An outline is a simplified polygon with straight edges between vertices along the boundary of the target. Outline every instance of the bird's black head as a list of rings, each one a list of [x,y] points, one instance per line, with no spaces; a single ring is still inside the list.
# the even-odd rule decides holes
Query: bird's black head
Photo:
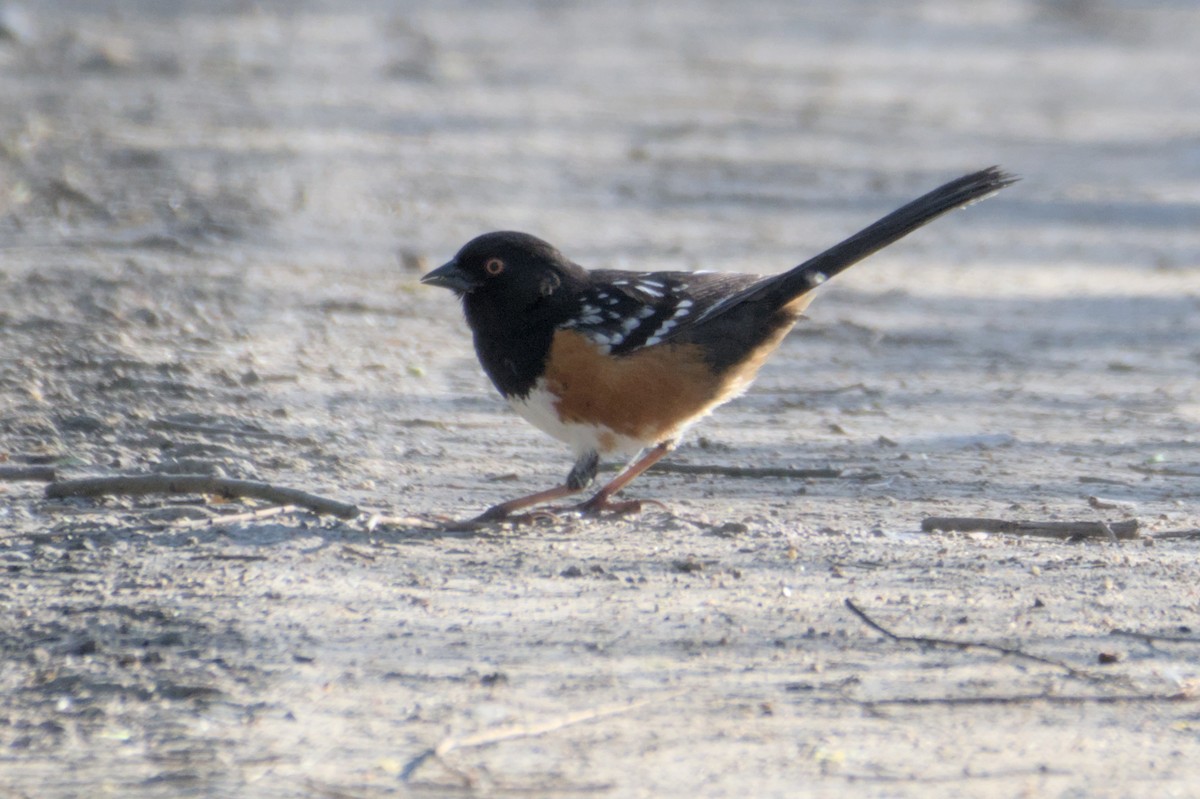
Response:
[[[420,282],[450,289],[463,298],[468,317],[473,327],[481,321],[502,328],[517,320],[544,319],[587,280],[586,272],[563,256],[556,248],[541,239],[520,232],[500,231],[479,236],[464,245],[451,261],[424,276]]]

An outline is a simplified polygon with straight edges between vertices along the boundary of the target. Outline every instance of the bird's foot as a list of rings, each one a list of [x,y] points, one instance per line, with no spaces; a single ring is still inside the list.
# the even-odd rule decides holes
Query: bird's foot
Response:
[[[514,512],[507,503],[494,506],[473,518],[451,523],[446,529],[463,530],[478,530],[499,525],[528,526],[539,524],[557,524],[566,521],[565,517],[597,518],[603,516],[622,516],[640,513],[648,504],[666,510],[667,506],[663,503],[655,500],[613,500],[609,497],[595,496],[573,506],[559,506],[534,509],[520,513]]]
[[[599,517],[606,514],[614,516],[622,516],[640,513],[646,505],[653,505],[665,510],[667,506],[663,503],[656,500],[612,500],[611,498],[597,495],[571,508],[582,517]]]
[[[543,523],[554,523],[561,520],[553,508],[537,509],[522,513],[514,513],[504,504],[500,504],[489,509],[477,516],[462,523],[477,528],[481,528],[501,524],[519,526]]]

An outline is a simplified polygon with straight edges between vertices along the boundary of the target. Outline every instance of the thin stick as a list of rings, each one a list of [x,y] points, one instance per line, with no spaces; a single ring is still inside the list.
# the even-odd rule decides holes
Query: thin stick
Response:
[[[1131,630],[1119,629],[1110,630],[1110,635],[1136,638],[1146,643],[1159,642],[1179,643],[1200,644],[1200,637],[1192,636],[1180,636],[1145,633]]]
[[[1153,693],[1139,694],[1060,695],[1043,693],[1030,694],[945,697],[902,697],[874,700],[849,700],[868,707],[895,706],[948,706],[998,705],[1023,704],[1037,702],[1061,705],[1099,704],[1104,705],[1158,702],[1173,702],[1196,701],[1194,697],[1185,692],[1158,694]]]
[[[1104,510],[1117,510],[1130,511],[1136,508],[1137,503],[1133,502],[1108,498],[1095,495],[1087,496],[1088,505],[1093,508]]]
[[[1126,481],[1095,476],[1090,476],[1084,475],[1077,478],[1077,482],[1088,484],[1100,484],[1124,487],[1130,487],[1130,484]]]
[[[506,725],[484,730],[461,737],[450,736],[445,738],[436,745],[409,761],[401,772],[401,780],[408,781],[418,767],[431,757],[441,758],[455,750],[485,746],[516,739],[539,736],[581,723],[625,713],[656,703],[668,701],[684,694],[684,691],[676,691],[627,703],[592,707],[537,722]]]
[[[842,470],[831,468],[796,469],[783,467],[779,468],[763,468],[728,466],[705,464],[688,464],[659,462],[647,471],[695,475],[714,475],[738,478],[785,478],[810,479],[851,477],[865,479],[856,474],[848,475]]]
[[[1193,477],[1200,477],[1200,470],[1175,468],[1173,467],[1150,467],[1132,464],[1128,467],[1137,472],[1149,475],[1160,476]]]
[[[347,545],[342,547],[342,552],[346,554],[355,556],[368,561],[376,561],[376,556],[370,553],[362,551]]]
[[[372,532],[381,525],[396,527],[406,527],[433,530],[442,529],[442,523],[415,516],[390,516],[374,513],[365,521],[365,526],[368,532]]]
[[[152,429],[174,430],[204,435],[223,436],[238,438],[257,438],[276,441],[292,442],[297,440],[287,435],[265,430],[253,428],[237,428],[220,425],[212,425],[184,422],[165,419],[154,419],[147,424]]]
[[[925,532],[946,531],[970,532],[974,531],[1068,539],[1091,537],[1126,539],[1136,538],[1140,523],[1135,519],[1113,522],[1089,521],[1056,522],[1052,521],[1016,521],[990,518],[970,517],[928,517],[921,522],[921,530]]]
[[[54,482],[57,478],[56,469],[52,466],[40,465],[24,466],[0,465],[0,481],[17,481]]]
[[[264,508],[246,512],[199,519],[186,519],[175,522],[170,526],[186,529],[220,526],[250,521],[256,521],[297,511],[301,507],[293,504]]]
[[[873,619],[850,599],[846,597],[843,604],[870,628],[896,642],[914,644],[924,648],[939,647],[963,650],[970,649],[980,649],[995,652],[1000,654],[1062,669],[1071,676],[1095,682],[1108,679],[1108,675],[1102,676],[1077,669],[1064,662],[1031,654],[1019,649],[999,645],[986,642],[966,641],[920,636],[910,636],[900,635],[886,628]]]
[[[918,783],[925,785],[936,783],[958,783],[968,781],[976,781],[1031,776],[1041,777],[1050,776],[1070,776],[1074,773],[1068,769],[1051,767],[1043,764],[1030,768],[1013,768],[990,771],[976,771],[970,768],[954,770],[949,774],[935,775],[911,773],[907,774],[870,774],[839,771],[839,777],[848,782],[886,783],[890,784],[903,783]]]
[[[1180,539],[1187,539],[1200,538],[1200,528],[1153,532],[1145,534],[1148,538],[1157,540]]]
[[[360,513],[356,506],[294,489],[260,482],[193,474],[179,475],[153,475],[119,476],[71,480],[52,483],[46,487],[45,493],[48,498],[61,498],[77,496],[165,494],[214,494],[225,498],[246,497],[281,504],[299,505],[319,513],[327,513],[340,518],[354,518]]]

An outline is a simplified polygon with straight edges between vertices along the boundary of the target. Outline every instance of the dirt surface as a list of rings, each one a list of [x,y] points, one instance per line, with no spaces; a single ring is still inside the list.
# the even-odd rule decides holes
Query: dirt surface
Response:
[[[197,495],[46,499],[39,481],[0,481],[0,795],[5,797],[758,796],[1200,796],[1200,540],[1162,533],[1200,528],[1200,11],[1191,0],[786,3],[78,2],[0,4],[0,467],[54,466],[60,478],[126,474],[204,474],[271,482],[358,504],[357,520],[293,512],[241,522],[224,518],[266,505]],[[637,517],[467,533],[438,532],[427,520],[460,517],[563,478],[570,454],[509,414],[482,377],[453,297],[415,282],[474,234],[503,227],[539,233],[585,265],[768,272],[784,269],[942,181],[995,162],[1026,177],[1002,195],[940,221],[831,283],[746,396],[716,413],[671,459],[708,474],[650,473],[628,492],[666,503]],[[919,531],[929,515],[1140,523],[1145,537],[1119,542]],[[947,647],[889,638],[854,614],[845,599],[892,633],[1017,649]],[[829,468],[838,478],[735,477],[720,470]]]

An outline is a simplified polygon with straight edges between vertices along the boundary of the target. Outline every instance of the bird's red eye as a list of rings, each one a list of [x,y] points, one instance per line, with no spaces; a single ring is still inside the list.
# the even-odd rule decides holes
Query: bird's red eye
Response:
[[[492,258],[487,261],[484,266],[485,270],[489,275],[494,276],[501,274],[504,270],[505,266],[504,262],[500,259],[496,258]]]

